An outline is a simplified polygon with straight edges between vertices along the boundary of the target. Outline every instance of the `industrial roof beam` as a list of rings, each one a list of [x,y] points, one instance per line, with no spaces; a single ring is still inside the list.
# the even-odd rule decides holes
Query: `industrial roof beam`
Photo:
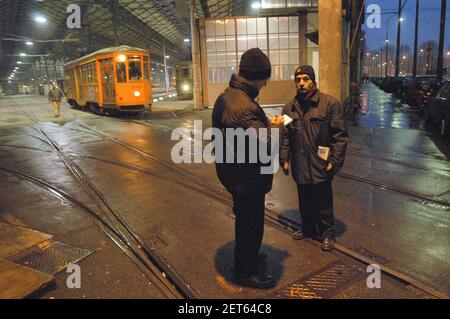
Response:
[[[118,19],[117,20],[120,25],[124,26],[148,40],[148,41],[157,45],[160,47],[164,39],[161,35],[154,30],[148,25],[133,15],[119,4],[117,5]],[[166,44],[166,49],[171,51],[173,55],[180,57],[180,50],[184,51],[187,49],[177,46]],[[104,7],[108,7],[110,1],[102,0],[100,2]]]
[[[209,10],[208,3],[207,5],[207,0],[200,0],[200,2],[204,15],[205,18],[210,18],[211,16]]]

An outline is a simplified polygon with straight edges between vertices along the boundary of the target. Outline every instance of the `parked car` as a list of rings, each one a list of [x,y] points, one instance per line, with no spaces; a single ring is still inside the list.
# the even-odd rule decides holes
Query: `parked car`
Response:
[[[449,135],[450,131],[450,81],[447,81],[442,84],[437,92],[436,96],[430,99],[429,105],[425,108],[425,112],[426,122],[432,124],[437,124],[439,128],[439,132],[442,136]]]
[[[387,77],[383,78],[380,82],[379,88],[387,92],[387,89],[395,78],[393,77]]]
[[[414,81],[414,78],[410,76],[406,76],[404,77],[399,77],[394,81],[393,86],[393,92],[396,96],[401,98],[402,96],[402,90],[403,86]]]
[[[437,94],[437,90],[438,90],[441,84],[436,77],[432,76],[434,77],[425,77],[420,81],[418,83],[418,88],[419,102],[421,107],[425,107],[428,106],[431,97],[433,97]]]
[[[393,93],[395,89],[396,84],[400,80],[394,77],[388,77],[382,84],[380,88],[381,88],[387,93]]]

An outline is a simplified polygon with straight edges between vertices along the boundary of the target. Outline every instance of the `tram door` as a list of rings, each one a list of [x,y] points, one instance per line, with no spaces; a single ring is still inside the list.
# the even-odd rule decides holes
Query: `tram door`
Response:
[[[106,59],[99,61],[101,62],[102,84],[103,100],[104,104],[110,104],[115,103],[115,99],[114,78],[114,74],[113,63],[112,59]]]

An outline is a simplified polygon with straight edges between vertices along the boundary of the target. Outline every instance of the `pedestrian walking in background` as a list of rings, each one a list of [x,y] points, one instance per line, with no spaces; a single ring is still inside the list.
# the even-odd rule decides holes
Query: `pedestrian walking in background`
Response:
[[[61,107],[61,100],[64,95],[62,91],[58,86],[56,82],[51,82],[51,87],[49,91],[48,96],[49,101],[53,104],[55,118],[56,118],[60,117]]]

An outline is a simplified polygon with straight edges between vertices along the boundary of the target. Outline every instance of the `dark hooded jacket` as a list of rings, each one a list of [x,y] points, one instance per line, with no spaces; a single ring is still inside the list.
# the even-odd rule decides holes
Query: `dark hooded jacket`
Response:
[[[291,117],[294,121],[284,129],[280,155],[280,159],[281,165],[286,162],[290,161],[291,172],[295,181],[300,184],[317,184],[331,180],[336,173],[340,170],[344,162],[346,149],[349,137],[345,120],[343,116],[343,109],[340,103],[332,97],[317,90],[308,100],[301,102],[296,98],[284,106],[283,113]],[[330,154],[327,162],[318,156],[318,146],[330,147]],[[326,169],[330,161],[333,165],[333,169],[327,173]]]
[[[257,131],[262,128],[269,128],[269,124],[264,111],[254,99],[258,96],[259,92],[251,83],[241,76],[234,74],[231,78],[228,88],[217,98],[212,115],[212,126],[221,130],[224,140],[224,152],[226,153],[226,146],[230,141],[226,141],[226,129],[229,128],[235,129],[240,128],[244,129],[253,128]],[[217,163],[217,151],[216,154],[216,170],[218,178],[230,193],[240,195],[255,196],[253,195],[265,194],[271,190],[273,177],[273,174],[261,174],[261,166],[263,166],[258,156],[257,163],[249,163],[249,149],[247,144],[246,146],[245,163],[237,163],[236,159],[233,163]],[[270,129],[267,137],[263,142],[270,144]],[[234,144],[234,154],[237,154],[237,148]]]

